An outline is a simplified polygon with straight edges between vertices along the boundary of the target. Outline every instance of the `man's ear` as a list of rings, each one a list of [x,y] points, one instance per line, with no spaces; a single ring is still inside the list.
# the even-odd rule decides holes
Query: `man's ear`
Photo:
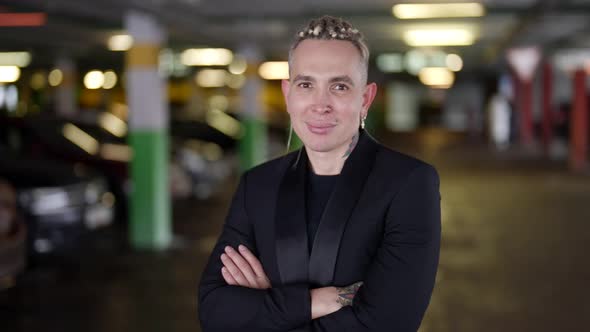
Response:
[[[283,79],[281,82],[281,86],[282,92],[286,103],[289,92],[290,86],[290,81],[287,79]]]
[[[371,105],[375,98],[377,91],[377,87],[376,83],[370,83],[366,85],[365,90],[363,94],[362,113],[365,118]]]

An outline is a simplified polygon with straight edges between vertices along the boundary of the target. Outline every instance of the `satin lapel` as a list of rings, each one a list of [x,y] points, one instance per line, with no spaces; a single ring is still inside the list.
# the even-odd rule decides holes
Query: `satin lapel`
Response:
[[[309,282],[313,285],[322,286],[331,285],[333,278],[338,252],[343,232],[360,196],[367,178],[373,166],[378,145],[370,136],[363,131],[355,149],[346,161],[322,216],[319,227],[317,231],[312,249],[309,265]]]
[[[307,162],[306,152],[302,151],[293,163],[288,167],[282,180],[277,198],[275,220],[276,244],[277,263],[279,270],[282,283],[285,284],[301,282],[307,282],[309,258],[308,253],[305,204],[305,181]]]

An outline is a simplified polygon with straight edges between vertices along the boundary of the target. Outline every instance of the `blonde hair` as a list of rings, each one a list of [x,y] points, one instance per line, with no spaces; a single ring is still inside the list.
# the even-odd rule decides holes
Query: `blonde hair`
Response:
[[[347,21],[339,18],[326,15],[319,18],[311,20],[302,30],[298,31],[292,44],[289,51],[289,64],[291,67],[293,53],[302,41],[310,39],[321,40],[340,40],[350,42],[359,52],[361,57],[362,73],[363,80],[366,82],[368,71],[368,65],[370,53],[363,35]]]

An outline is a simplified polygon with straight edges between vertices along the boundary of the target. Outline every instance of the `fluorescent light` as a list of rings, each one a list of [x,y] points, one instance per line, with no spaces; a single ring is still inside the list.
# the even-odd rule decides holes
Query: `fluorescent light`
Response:
[[[70,123],[64,125],[62,130],[64,137],[88,153],[93,155],[98,152],[99,144],[97,140],[93,137],[78,127]]]
[[[204,69],[199,71],[196,75],[195,79],[197,84],[202,87],[210,88],[217,87],[223,87],[226,82],[227,71],[222,69]]]
[[[376,60],[377,67],[383,72],[387,73],[398,72],[403,72],[403,55],[395,53],[393,54],[382,54],[377,57]]]
[[[181,61],[183,65],[190,66],[227,66],[232,62],[233,58],[233,54],[230,50],[222,48],[204,48],[200,49],[188,49],[181,53]]]
[[[0,52],[0,65],[9,66],[25,67],[29,65],[31,61],[31,54],[28,52]]]
[[[124,34],[120,35],[114,35],[109,38],[108,42],[108,46],[109,50],[114,51],[126,51],[130,49],[132,47],[133,43],[133,39],[130,35]]]
[[[427,57],[425,53],[417,49],[409,50],[405,55],[404,60],[404,64],[408,72],[416,76],[420,71],[420,70],[428,65],[428,61]]]
[[[475,2],[469,3],[444,3],[422,4],[399,4],[392,7],[392,11],[393,15],[400,19],[414,19],[437,18],[462,17],[480,17],[485,15],[485,9],[483,5]]]
[[[260,65],[258,72],[261,77],[267,80],[274,80],[289,79],[289,67],[287,61],[268,61],[270,62],[265,62]]]
[[[116,85],[117,81],[117,76],[115,72],[110,70],[104,72],[104,82],[102,86],[102,88],[107,89],[111,89]]]
[[[102,87],[105,81],[105,79],[104,75],[101,71],[95,70],[87,73],[84,78],[84,84],[87,89],[98,89]]]
[[[16,66],[0,66],[0,83],[10,83],[15,82],[19,79],[20,75],[20,69]]]
[[[49,85],[54,87],[59,85],[62,83],[63,79],[63,72],[59,69],[53,69],[49,74],[48,79]]]
[[[104,158],[110,160],[125,162],[129,162],[131,159],[133,150],[129,146],[122,144],[112,144],[106,143],[101,146],[100,154]]]
[[[124,137],[127,133],[127,124],[122,120],[113,114],[106,112],[99,115],[99,125],[104,129],[115,136],[120,137]]]
[[[238,89],[242,88],[246,81],[246,79],[245,75],[241,74],[237,75],[233,74],[230,74],[226,76],[226,85],[231,88],[234,89]]]
[[[229,99],[224,95],[215,95],[211,97],[210,97],[208,101],[209,103],[209,107],[213,109],[217,109],[222,111],[226,111],[228,109],[229,105]]]
[[[236,139],[239,139],[241,135],[241,125],[239,121],[227,114],[219,110],[215,109],[212,109],[207,112],[206,117],[206,122],[211,126],[223,133],[227,135]]]
[[[421,82],[425,85],[430,86],[436,88],[449,88],[454,82],[454,73],[449,70],[449,69],[441,67],[426,67],[421,70],[418,76]]]
[[[460,71],[463,67],[463,61],[461,57],[459,55],[455,54],[448,54],[446,58],[446,67],[452,71],[456,72]]]
[[[411,46],[465,46],[474,44],[475,37],[472,31],[463,28],[437,29],[414,29],[406,31],[403,36],[404,41]]]
[[[245,73],[245,72],[247,68],[247,63],[245,59],[241,57],[234,57],[233,61],[232,62],[228,67],[228,71],[233,74],[238,75]]]

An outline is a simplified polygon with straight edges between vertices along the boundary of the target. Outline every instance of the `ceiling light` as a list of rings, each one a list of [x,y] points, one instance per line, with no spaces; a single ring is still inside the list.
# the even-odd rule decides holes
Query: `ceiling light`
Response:
[[[54,87],[59,85],[62,83],[63,79],[63,72],[59,69],[53,69],[49,74],[48,79],[49,85]]]
[[[448,54],[446,57],[446,67],[452,71],[456,72],[460,71],[463,67],[463,61],[462,59],[459,55],[455,54]]]
[[[234,89],[238,89],[242,88],[246,81],[246,76],[242,74],[238,75],[232,74],[230,74],[226,76],[226,85],[231,88]]]
[[[245,73],[245,72],[247,68],[247,63],[245,59],[241,57],[234,57],[233,61],[232,62],[229,66],[228,68],[229,72],[233,74],[238,75]]]
[[[240,122],[231,116],[219,110],[215,109],[210,109],[206,114],[206,121],[210,126],[231,137],[238,139],[241,137],[242,130]]]
[[[105,79],[104,75],[101,71],[95,70],[87,73],[84,78],[84,84],[87,89],[98,89],[102,87],[105,81]]]
[[[386,73],[401,72],[403,71],[403,57],[401,54],[393,53],[391,54],[381,54],[376,58],[376,62],[377,66],[381,71]]]
[[[196,82],[199,86],[207,88],[222,87],[225,85],[226,81],[227,71],[222,69],[203,69],[197,73],[195,78]]]
[[[20,69],[16,66],[0,66],[0,83],[10,83],[15,82],[19,79],[20,75]]]
[[[260,65],[258,72],[260,76],[264,79],[269,80],[274,80],[289,79],[289,66],[287,61],[268,61],[270,62],[265,62]]]
[[[8,66],[12,66],[25,67],[29,65],[31,61],[31,54],[28,52],[0,52],[0,65]]]
[[[114,51],[126,51],[130,49],[133,44],[133,38],[129,35],[124,34],[120,35],[114,35],[109,38],[108,42],[108,46],[109,50]]]
[[[107,89],[111,89],[116,85],[117,81],[117,76],[115,72],[111,70],[104,72],[104,82],[102,86],[102,88]]]
[[[99,125],[104,129],[115,136],[122,138],[127,134],[127,124],[122,120],[118,117],[111,113],[106,112],[99,115]]]
[[[437,18],[462,17],[480,17],[485,15],[485,9],[483,5],[475,2],[469,3],[440,3],[418,4],[399,4],[392,7],[392,11],[393,15],[400,19],[414,19]]]
[[[472,31],[465,29],[455,28],[457,29],[414,29],[406,31],[403,36],[404,41],[411,46],[466,46],[474,43],[475,37]]]
[[[103,158],[110,160],[124,162],[128,162],[132,159],[133,151],[128,145],[122,144],[116,144],[106,143],[101,146],[100,153]]]
[[[64,138],[66,138],[89,154],[95,154],[98,152],[99,144],[97,140],[93,137],[78,127],[70,123],[64,124],[63,131]]]
[[[425,85],[436,88],[449,88],[454,82],[454,73],[449,70],[450,69],[439,67],[426,67],[421,70],[418,76],[421,82]]]
[[[233,54],[230,50],[222,48],[205,48],[201,49],[188,49],[181,53],[181,61],[184,65],[189,66],[227,66],[232,62],[233,58]]]

